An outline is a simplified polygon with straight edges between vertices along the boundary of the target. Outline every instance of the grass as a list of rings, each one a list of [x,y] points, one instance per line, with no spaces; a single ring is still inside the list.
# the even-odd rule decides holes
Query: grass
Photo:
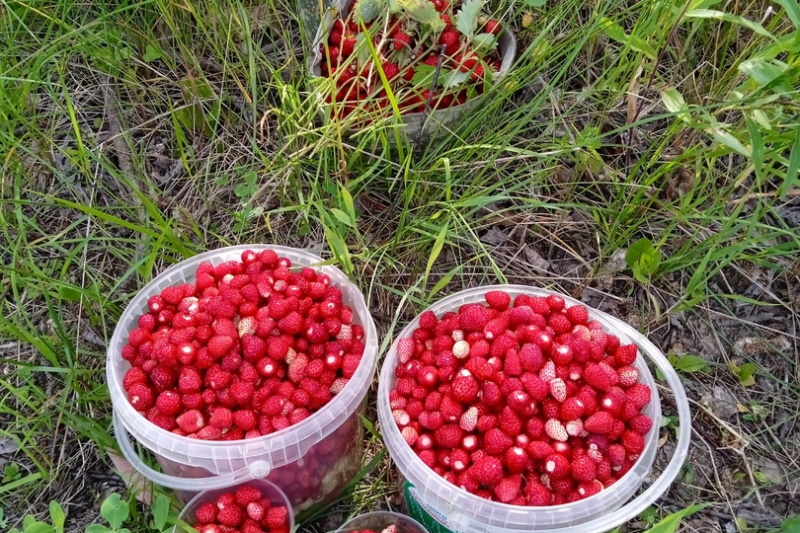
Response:
[[[82,4],[64,0],[4,1],[0,7],[0,268],[0,522],[12,528],[28,513],[45,518],[50,499],[65,507],[67,531],[80,531],[98,519],[99,504],[109,492],[126,493],[104,452],[115,447],[103,370],[106,343],[123,308],[141,286],[168,265],[204,250],[228,244],[264,242],[312,248],[331,258],[361,286],[387,343],[395,329],[431,302],[459,289],[491,283],[524,283],[557,289],[614,313],[650,335],[666,353],[701,355],[710,370],[684,374],[694,413],[693,473],[684,475],[651,515],[627,526],[629,532],[644,529],[660,515],[701,502],[709,505],[685,521],[699,531],[729,523],[743,532],[774,530],[797,512],[797,385],[800,165],[797,28],[800,10],[796,2],[615,0],[549,2],[539,8],[502,0],[491,5],[517,33],[519,48],[515,66],[482,106],[441,137],[425,140],[398,138],[396,119],[347,136],[347,123],[321,119],[305,70],[313,8],[279,0],[248,2],[145,0]],[[384,459],[355,486],[351,497],[316,517],[306,531],[326,531],[347,514],[398,503],[392,468]],[[644,237],[657,249],[655,266],[637,280],[623,259],[628,246]],[[730,364],[756,363],[755,383],[744,387],[730,370]],[[152,513],[134,505],[129,528],[145,531]],[[727,394],[739,411],[725,414],[717,396]]]

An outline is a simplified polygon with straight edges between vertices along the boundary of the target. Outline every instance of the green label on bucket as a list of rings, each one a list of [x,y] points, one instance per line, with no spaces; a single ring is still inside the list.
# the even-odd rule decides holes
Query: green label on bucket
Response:
[[[419,492],[412,484],[406,481],[403,486],[404,497],[408,512],[411,516],[419,522],[431,533],[455,533],[446,527],[447,520],[444,514],[435,509],[425,502],[421,500]]]

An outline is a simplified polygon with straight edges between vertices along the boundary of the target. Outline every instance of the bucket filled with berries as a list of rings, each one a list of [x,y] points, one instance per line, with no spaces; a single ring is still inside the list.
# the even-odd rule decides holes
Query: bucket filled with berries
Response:
[[[359,416],[376,367],[377,333],[362,294],[341,271],[331,266],[318,266],[323,259],[300,250],[276,246],[234,246],[204,253],[169,268],[144,287],[125,309],[114,332],[107,356],[107,375],[113,407],[115,432],[121,451],[136,469],[158,484],[178,490],[184,502],[201,490],[221,489],[249,479],[269,479],[286,493],[296,511],[331,497],[360,469],[362,427]],[[161,472],[149,467],[139,456],[139,451],[149,451],[161,466]]]
[[[320,26],[310,68],[325,115],[341,118],[355,116],[357,127],[377,123],[394,116],[402,116],[406,135],[418,135],[429,122],[433,128],[451,126],[467,111],[474,108],[489,87],[508,73],[516,52],[516,39],[511,31],[483,11],[485,0],[384,0],[344,0],[336,6],[335,14],[329,13]]]
[[[335,533],[429,533],[419,522],[407,516],[389,511],[375,511],[355,517],[348,521],[339,528]]]
[[[379,380],[378,415],[386,445],[404,481],[403,492],[408,512],[433,532],[477,533],[481,532],[542,531],[598,533],[612,529],[651,505],[672,483],[686,457],[690,435],[688,401],[679,379],[664,355],[648,340],[622,321],[551,291],[531,287],[507,285],[466,290],[437,302],[412,321],[400,334],[386,356]],[[653,478],[651,470],[657,452],[662,403],[648,364],[656,365],[670,389],[679,419],[678,435],[671,460],[652,483],[642,490],[645,478]]]
[[[173,533],[188,533],[192,530],[182,526],[180,522],[192,527],[200,533],[223,533],[227,531],[240,531],[244,533],[290,533],[294,526],[294,518],[291,506],[285,494],[275,485],[265,480],[254,480],[244,484],[228,488],[204,491],[196,495],[184,508],[179,516],[179,524],[173,529]]]

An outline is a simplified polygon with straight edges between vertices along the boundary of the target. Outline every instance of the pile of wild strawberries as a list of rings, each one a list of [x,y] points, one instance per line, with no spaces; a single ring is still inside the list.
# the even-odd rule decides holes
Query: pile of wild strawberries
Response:
[[[640,411],[651,401],[651,389],[639,381],[639,371],[632,366],[637,356],[637,346],[620,344],[620,338],[603,330],[582,305],[567,306],[560,296],[534,297],[519,294],[513,301],[505,291],[490,291],[485,294],[486,305],[472,302],[440,317],[429,311],[423,313],[412,336],[397,340],[396,384],[389,397],[393,417],[403,436],[423,462],[448,481],[478,496],[513,505],[546,506],[573,502],[596,494],[627,474],[645,448],[645,437],[652,428],[652,420]]]
[[[263,498],[261,490],[253,485],[241,485],[233,492],[226,492],[217,497],[215,502],[207,502],[199,505],[195,512],[195,528],[200,533],[222,533],[234,531],[244,533],[289,533],[289,510],[284,506],[272,505],[269,499]]]
[[[392,524],[380,530],[380,532],[374,529],[351,530],[346,533],[405,533],[400,529],[396,525]]]
[[[393,10],[384,0],[356,0],[342,18],[335,19],[326,42],[319,44],[323,59],[321,73],[333,82],[326,101],[338,104],[333,111],[341,117],[349,115],[359,107],[375,118],[392,115],[393,109],[379,70],[384,74],[401,114],[440,109],[465,103],[468,99],[481,94],[501,65],[497,36],[503,31],[499,23],[479,13],[484,0],[449,1],[445,0],[420,0],[413,9],[400,6]]]
[[[244,251],[240,261],[198,265],[195,283],[168,287],[148,300],[149,311],[138,318],[138,327],[132,330],[121,356],[131,364],[122,383],[132,406],[154,424],[179,435],[206,440],[235,440],[266,435],[300,422],[322,407],[344,388],[360,364],[364,348],[362,326],[353,323],[353,310],[343,303],[341,289],[330,285],[330,277],[311,268],[293,271],[291,261],[268,249],[260,252]]]

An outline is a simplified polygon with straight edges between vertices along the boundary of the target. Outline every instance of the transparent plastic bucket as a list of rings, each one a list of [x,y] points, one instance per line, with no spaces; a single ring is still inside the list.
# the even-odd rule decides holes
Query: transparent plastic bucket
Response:
[[[107,378],[113,409],[113,421],[118,444],[125,457],[139,472],[157,484],[178,490],[184,502],[200,491],[227,487],[251,479],[267,478],[286,492],[296,511],[334,495],[360,469],[363,428],[358,416],[363,412],[364,399],[375,373],[377,353],[377,332],[362,294],[339,269],[329,265],[318,266],[323,260],[315,255],[292,248],[263,245],[240,245],[206,252],[171,267],[155,278],[140,291],[124,311],[113,334],[107,356]],[[331,283],[342,290],[344,303],[353,309],[355,323],[363,326],[365,349],[361,363],[345,388],[326,405],[306,419],[283,430],[257,438],[229,441],[207,441],[180,436],[154,425],[132,407],[122,386],[122,380],[130,364],[122,358],[121,352],[131,330],[136,327],[138,316],[147,311],[147,299],[167,287],[193,281],[198,264],[207,261],[215,264],[240,259],[244,250],[259,251],[272,248],[280,256],[291,260],[293,266],[313,266],[330,277]],[[142,460],[131,442],[131,438],[150,451],[161,466],[161,472],[152,469]]]
[[[260,479],[247,482],[248,485],[256,487],[261,491],[261,495],[263,499],[268,499],[272,506],[285,506],[289,512],[288,514],[289,526],[288,531],[292,531],[294,527],[294,514],[289,500],[284,492],[274,484],[268,481]],[[234,492],[239,485],[236,485],[231,487],[204,491],[196,495],[192,500],[188,502],[179,515],[179,519],[190,526],[196,525],[196,520],[195,513],[198,507],[203,504],[209,502],[215,502],[218,497],[225,493]],[[187,528],[177,525],[173,528],[172,533],[188,533]]]
[[[428,530],[424,528],[421,524],[412,518],[402,514],[389,511],[376,511],[357,516],[342,525],[335,533],[350,533],[359,532],[366,529],[375,531],[381,533],[383,529],[393,525],[396,526],[396,533],[428,533]]]
[[[691,434],[689,405],[679,378],[663,353],[645,337],[623,322],[605,313],[589,308],[590,317],[603,325],[605,330],[618,336],[623,343],[635,343],[641,352],[634,365],[640,372],[640,380],[651,387],[654,398],[643,412],[654,420],[653,428],[645,438],[646,449],[630,471],[610,487],[589,498],[572,503],[547,507],[516,506],[492,501],[476,496],[450,483],[431,470],[406,443],[393,419],[389,402],[389,393],[396,383],[395,371],[398,361],[395,341],[386,355],[380,375],[377,405],[380,426],[388,450],[405,482],[404,494],[410,514],[425,524],[432,531],[452,531],[458,533],[545,531],[563,533],[600,533],[610,530],[635,516],[653,503],[667,490],[679,471],[687,454]],[[655,481],[635,498],[631,499],[640,488],[650,472],[657,451],[661,402],[654,379],[642,354],[662,372],[672,393],[679,418],[678,439],[670,462]],[[427,308],[439,317],[447,311],[455,311],[464,303],[485,302],[484,294],[491,290],[504,290],[513,297],[520,294],[539,296],[558,294],[564,298],[568,307],[584,303],[548,290],[518,285],[496,285],[465,290],[446,298]],[[397,338],[409,337],[419,324],[418,316],[404,328]]]

